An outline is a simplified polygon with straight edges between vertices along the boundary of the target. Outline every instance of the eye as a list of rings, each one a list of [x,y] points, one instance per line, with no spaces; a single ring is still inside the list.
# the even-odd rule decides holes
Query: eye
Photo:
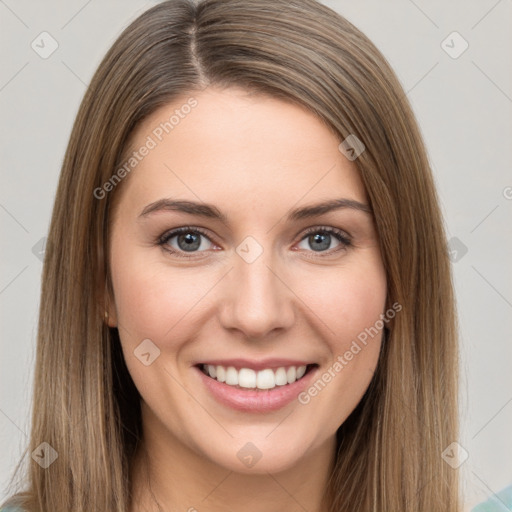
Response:
[[[331,254],[341,250],[345,249],[351,245],[350,237],[344,232],[336,228],[324,227],[315,227],[307,230],[304,237],[301,239],[301,243],[305,243],[307,247],[299,247],[303,249],[307,249],[311,248],[315,252]],[[333,250],[331,246],[333,242],[337,244]]]
[[[201,253],[211,249],[214,245],[207,233],[199,228],[184,226],[165,233],[159,238],[157,243],[165,250],[170,253],[179,257],[190,258],[195,257],[194,254]],[[307,230],[300,243],[305,243],[308,247],[298,247],[301,249],[311,250],[314,252],[331,254],[347,248],[352,244],[349,235],[339,229],[321,226],[323,227],[314,227]],[[338,244],[332,249],[332,243],[334,242]]]
[[[191,258],[195,256],[190,256],[185,253],[192,253],[203,252],[212,247],[204,247],[209,245],[214,246],[210,239],[204,231],[198,228],[185,227],[181,227],[165,233],[159,238],[158,243],[165,250],[179,257]],[[205,238],[208,242],[204,243]]]

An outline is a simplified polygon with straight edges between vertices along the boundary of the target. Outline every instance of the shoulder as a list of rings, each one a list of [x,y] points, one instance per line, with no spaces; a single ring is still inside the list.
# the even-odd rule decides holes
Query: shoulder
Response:
[[[486,501],[478,505],[470,511],[472,512],[509,512],[512,508],[512,484],[501,491],[495,494]]]
[[[24,508],[14,503],[10,500],[9,499],[7,503],[5,503],[2,507],[0,504],[0,512],[24,512],[25,510]],[[10,505],[9,502],[9,501],[10,501]]]

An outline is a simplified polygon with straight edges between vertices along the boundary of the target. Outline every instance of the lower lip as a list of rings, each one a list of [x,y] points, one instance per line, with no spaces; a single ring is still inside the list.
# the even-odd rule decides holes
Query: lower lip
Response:
[[[202,380],[206,387],[217,401],[233,409],[244,412],[262,413],[274,411],[281,409],[293,401],[306,388],[318,370],[318,366],[314,367],[310,370],[300,379],[291,384],[276,387],[269,390],[245,389],[236,388],[232,386],[220,382],[206,375],[197,365],[194,369],[199,373]]]

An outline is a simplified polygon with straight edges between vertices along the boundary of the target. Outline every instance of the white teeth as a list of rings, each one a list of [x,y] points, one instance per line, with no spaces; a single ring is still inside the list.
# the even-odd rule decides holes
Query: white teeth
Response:
[[[219,365],[203,365],[203,371],[212,378],[220,382],[224,382],[228,385],[251,389],[255,388],[264,390],[268,389],[272,389],[277,386],[281,386],[291,384],[305,375],[307,367],[303,366],[280,367],[276,370],[268,369],[257,371],[247,368],[243,368],[238,371],[232,366],[226,368]]]
[[[269,369],[264,369],[266,370],[259,371],[257,375],[257,379],[256,386],[259,389],[273,389],[276,385],[276,379],[273,370]]]
[[[303,377],[306,371],[306,367],[304,366],[300,366],[302,367],[298,367],[296,373],[296,378],[297,380]]]
[[[228,367],[226,371],[226,384],[232,385],[234,386],[238,385],[238,374],[237,370],[233,367]]]
[[[295,382],[296,378],[296,368],[292,366],[293,367],[289,367],[287,371],[287,380],[288,384]]]
[[[253,369],[242,368],[238,373],[238,386],[246,388],[256,388],[256,373]]]
[[[275,381],[276,385],[280,385],[280,386],[288,384],[287,380],[287,376],[286,369],[283,367],[279,367],[275,373]]]
[[[226,378],[226,372],[223,366],[217,366],[216,369],[216,374],[217,372],[216,379],[220,382],[225,382]]]

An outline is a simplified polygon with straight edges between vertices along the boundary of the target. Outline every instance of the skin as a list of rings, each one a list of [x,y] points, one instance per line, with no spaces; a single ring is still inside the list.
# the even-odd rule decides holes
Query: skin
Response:
[[[367,204],[367,196],[355,165],[338,150],[339,140],[316,116],[299,106],[235,88],[209,88],[162,107],[136,128],[131,148],[140,148],[154,129],[192,96],[199,104],[141,161],[122,184],[112,224],[110,261],[114,293],[108,324],[118,327],[127,367],[142,397],[143,441],[132,464],[134,498],[131,511],[158,510],[155,500],[167,511],[320,511],[327,480],[334,462],[335,432],[357,405],[369,384],[377,364],[382,334],[373,338],[306,406],[295,400],[282,409],[269,413],[239,412],[218,403],[208,392],[192,365],[201,360],[241,357],[252,359],[273,357],[296,358],[318,363],[320,374],[326,371],[366,327],[373,326],[385,309],[387,285],[372,214],[347,207],[308,219],[287,221],[289,210],[331,199],[346,198]],[[145,206],[165,197],[213,204],[225,214],[229,223],[176,211],[160,211],[140,217]],[[208,233],[195,252],[185,252],[176,235],[166,246],[192,257],[188,259],[171,254],[157,241],[166,232],[183,226],[200,227]],[[326,249],[316,252],[304,230],[332,226],[350,235],[351,244],[346,247],[332,235]],[[246,262],[235,250],[250,234],[264,251],[253,263]],[[151,339],[161,354],[147,367],[133,353],[144,339]],[[243,465],[236,454],[248,441],[254,444],[263,456],[251,469]]]

